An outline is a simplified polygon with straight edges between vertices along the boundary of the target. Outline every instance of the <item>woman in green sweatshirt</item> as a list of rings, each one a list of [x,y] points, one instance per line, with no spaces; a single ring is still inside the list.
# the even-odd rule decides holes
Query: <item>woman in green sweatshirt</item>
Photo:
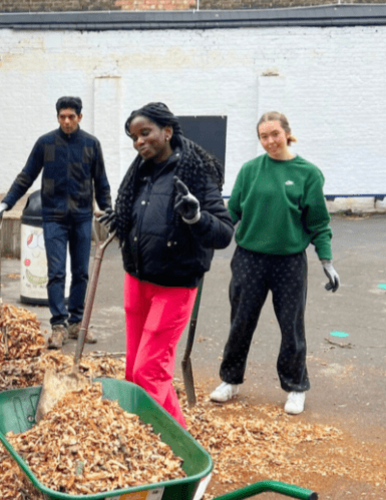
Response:
[[[323,192],[324,177],[321,171],[314,165],[292,152],[289,147],[296,140],[292,135],[286,116],[277,112],[270,112],[263,115],[257,125],[258,136],[266,153],[244,164],[237,177],[228,205],[234,224],[238,223],[235,237],[237,245],[231,264],[232,278],[230,285],[231,326],[220,369],[221,384],[210,394],[213,401],[225,402],[238,393],[239,385],[243,383],[249,349],[258,320],[269,290],[272,294],[275,313],[280,326],[282,338],[277,367],[282,389],[288,393],[285,411],[292,414],[299,414],[304,410],[305,393],[310,387],[306,364],[306,344],[304,322],[307,286],[307,264],[306,249],[311,242],[314,246],[328,278],[326,289],[335,292],[339,286],[339,277],[332,264],[330,216],[327,210]]]

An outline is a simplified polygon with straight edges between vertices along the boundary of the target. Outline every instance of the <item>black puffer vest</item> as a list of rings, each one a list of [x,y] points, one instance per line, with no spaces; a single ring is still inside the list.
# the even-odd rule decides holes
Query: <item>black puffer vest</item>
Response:
[[[174,200],[174,183],[173,178],[179,157],[178,149],[164,164],[155,164],[150,161],[144,162],[139,169],[139,181],[135,183],[138,187],[133,206],[131,230],[123,242],[122,253],[125,271],[139,279],[163,286],[185,287],[192,288],[197,286],[204,273],[209,270],[214,250],[227,247],[233,235],[233,224],[230,216],[224,205],[223,199],[215,181],[208,177],[204,193],[192,193],[200,200],[201,218],[197,223],[190,225],[183,222],[175,223]]]

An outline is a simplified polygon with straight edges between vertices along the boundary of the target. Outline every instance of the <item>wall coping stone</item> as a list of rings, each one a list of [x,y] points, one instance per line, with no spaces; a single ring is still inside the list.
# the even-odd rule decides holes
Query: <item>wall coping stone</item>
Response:
[[[368,4],[364,5],[350,4],[335,4],[326,6],[267,9],[230,10],[222,11],[215,10],[211,11],[159,11],[155,12],[143,11],[111,11],[47,13],[43,12],[19,13],[0,13],[0,29],[29,30],[77,30],[84,31],[129,30],[193,29],[219,29],[305,26],[306,27],[333,27],[386,25],[386,4]]]

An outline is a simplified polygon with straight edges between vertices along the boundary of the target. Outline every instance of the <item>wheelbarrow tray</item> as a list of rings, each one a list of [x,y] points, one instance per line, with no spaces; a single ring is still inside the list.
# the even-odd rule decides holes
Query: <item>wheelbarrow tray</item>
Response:
[[[35,425],[34,417],[41,387],[11,390],[0,393],[0,439],[2,443],[34,486],[48,499],[77,500],[97,500],[101,499],[112,500],[197,500],[201,499],[209,482],[213,464],[212,459],[205,449],[150,396],[141,387],[126,381],[107,378],[99,378],[103,388],[103,397],[112,400],[117,400],[122,409],[128,412],[137,414],[144,423],[151,424],[155,432],[161,436],[162,441],[169,445],[175,454],[183,459],[182,467],[188,477],[184,478],[86,495],[72,495],[53,490],[43,485],[36,477],[26,463],[10,444],[5,436],[6,432],[23,433]]]

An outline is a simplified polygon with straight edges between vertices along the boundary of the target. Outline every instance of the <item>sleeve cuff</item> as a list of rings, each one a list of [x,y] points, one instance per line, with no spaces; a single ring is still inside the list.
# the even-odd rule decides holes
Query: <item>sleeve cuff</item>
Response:
[[[184,222],[191,225],[196,223],[200,220],[201,216],[201,213],[199,209],[197,213],[192,219],[187,219],[183,217],[182,218]]]

